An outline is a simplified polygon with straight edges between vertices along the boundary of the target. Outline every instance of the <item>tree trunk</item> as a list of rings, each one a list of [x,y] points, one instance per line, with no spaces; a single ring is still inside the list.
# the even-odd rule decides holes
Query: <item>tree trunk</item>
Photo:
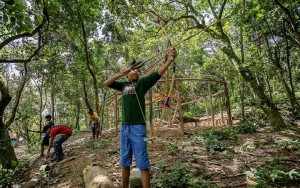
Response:
[[[269,76],[265,70],[264,69],[265,79],[266,85],[268,86],[269,96],[271,101],[273,102],[273,96],[272,95],[273,91],[269,81]]]
[[[1,153],[0,157],[0,161],[2,165],[3,168],[8,169],[14,169],[16,164],[13,161],[17,162],[17,159],[14,150],[12,146],[11,141],[8,130],[8,127],[4,124],[3,119],[4,111],[10,102],[12,98],[9,93],[9,91],[7,87],[6,82],[3,76],[4,75],[0,75],[0,90],[1,94],[0,103],[0,153]]]
[[[286,94],[290,104],[293,110],[296,114],[300,114],[300,107],[298,103],[295,95],[290,88],[285,78],[284,73],[284,72],[280,63],[280,59],[278,50],[277,49],[275,53],[273,56],[272,52],[269,42],[266,36],[264,34],[264,38],[265,44],[267,48],[268,55],[272,64],[274,65],[277,75],[285,89]],[[288,57],[288,54],[287,55]]]
[[[83,78],[82,82],[83,88],[84,100],[86,104],[86,105],[88,108],[89,110],[91,107],[91,105],[88,99],[87,89],[86,84],[85,78]]]
[[[9,135],[8,129],[1,120],[0,125],[0,153],[1,153],[0,157],[0,161],[2,165],[3,168],[8,169],[14,169],[16,166],[17,162],[17,158],[15,154],[14,149],[12,145],[10,136]]]
[[[240,37],[241,53],[241,63],[244,64],[245,64],[244,55],[245,55],[244,52],[244,47],[243,30],[244,19],[245,7],[245,0],[243,0],[242,14],[241,16],[240,33]],[[242,114],[241,112],[242,119],[245,119],[245,115],[244,102],[244,96],[245,82],[243,78],[242,79],[241,97],[241,108]]]
[[[224,81],[224,89],[225,103],[227,111],[227,125],[232,126],[232,120],[231,111],[230,100],[227,84],[225,78]]]
[[[81,107],[80,102],[76,102],[77,113],[76,114],[76,129],[79,130],[80,130],[80,124],[79,126],[80,116],[80,111]]]
[[[260,108],[264,111],[268,118],[271,123],[271,125],[277,129],[281,128],[286,127],[286,125],[277,108],[270,100],[265,94],[263,87],[257,84],[255,78],[250,70],[246,65],[242,63],[233,49],[230,39],[223,29],[223,23],[219,21],[216,25],[216,30],[206,29],[205,31],[213,38],[219,40],[223,42],[223,46],[220,48],[223,52],[228,58],[235,66],[245,81],[249,86],[251,90],[255,93],[258,98],[257,102]],[[219,11],[219,15],[214,11],[212,6],[210,6],[215,19],[219,20],[222,19],[222,16],[226,2],[224,1]],[[210,1],[209,2],[210,5]]]
[[[82,28],[83,35],[85,50],[85,54],[87,67],[91,76],[92,76],[94,92],[95,102],[95,110],[99,115],[100,113],[100,107],[99,103],[98,88],[97,79],[93,69],[92,68],[92,61],[90,57],[90,54],[88,50],[88,46],[87,37],[85,29],[85,24],[84,26],[83,20],[81,24]]]
[[[263,88],[259,85],[257,83],[255,78],[252,74],[247,68],[239,66],[240,72],[241,74],[247,82],[251,85],[251,88],[258,98],[258,104],[260,108],[264,111],[268,118],[272,126],[276,128],[278,130],[282,128],[286,127],[286,125],[277,108],[265,94]]]

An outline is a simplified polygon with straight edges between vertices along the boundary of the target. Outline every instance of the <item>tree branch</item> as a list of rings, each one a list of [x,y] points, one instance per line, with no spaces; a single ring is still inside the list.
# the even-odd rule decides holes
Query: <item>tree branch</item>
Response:
[[[219,19],[219,17],[214,10],[213,6],[212,5],[210,0],[207,0],[207,1],[212,12],[214,16],[218,21]]]
[[[221,7],[219,14],[219,18],[222,18],[222,13],[223,15],[224,8],[226,4],[227,0],[224,0]]]
[[[40,46],[39,44],[39,46],[33,53],[29,58],[25,59],[9,59],[11,60],[5,59],[0,59],[0,63],[27,63],[33,60],[34,57],[38,55],[39,51],[45,46],[45,44],[41,45],[39,41]]]
[[[0,50],[11,42],[18,39],[25,37],[31,37],[35,35],[36,33],[40,31],[46,22],[46,18],[44,18],[42,23],[31,32],[26,32],[22,34],[16,35],[8,38],[2,42],[0,44]]]

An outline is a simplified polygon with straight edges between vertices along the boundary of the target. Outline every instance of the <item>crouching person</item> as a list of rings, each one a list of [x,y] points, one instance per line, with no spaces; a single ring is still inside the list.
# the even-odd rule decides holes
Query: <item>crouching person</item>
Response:
[[[58,162],[62,160],[63,160],[64,156],[62,147],[62,143],[64,142],[71,136],[72,132],[71,128],[67,126],[63,125],[57,125],[52,128],[45,126],[43,130],[44,133],[48,133],[50,136],[49,146],[47,152],[46,158],[49,158],[50,156],[49,154],[52,146],[54,147],[55,157],[56,155],[55,161]],[[56,139],[54,138],[56,137]],[[55,139],[55,142],[54,140]]]

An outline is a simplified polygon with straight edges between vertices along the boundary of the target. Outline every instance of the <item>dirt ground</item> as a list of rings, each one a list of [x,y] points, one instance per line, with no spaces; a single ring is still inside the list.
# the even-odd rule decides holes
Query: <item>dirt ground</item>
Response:
[[[277,147],[279,142],[284,143],[290,140],[300,140],[299,134],[293,131],[270,132],[265,128],[259,128],[257,132],[253,134],[238,135],[237,141],[226,141],[226,145],[235,152],[230,154],[227,150],[220,152],[215,152],[209,151],[200,144],[196,144],[192,142],[197,133],[204,128],[190,126],[185,128],[185,136],[181,137],[179,128],[160,128],[156,136],[148,139],[148,147],[151,164],[151,175],[152,181],[159,177],[159,173],[168,172],[174,166],[179,163],[183,163],[194,177],[201,177],[217,187],[246,187],[252,184],[254,180],[248,178],[245,172],[252,168],[267,167],[275,160],[289,170],[296,169],[300,170],[300,148],[292,149]],[[37,184],[33,187],[48,187],[65,188],[84,187],[83,178],[83,171],[86,166],[91,165],[97,165],[105,168],[116,187],[121,187],[121,176],[119,164],[119,135],[115,135],[115,129],[105,130],[103,136],[100,141],[92,142],[90,133],[75,133],[64,145],[65,159],[52,168],[47,178],[43,172],[39,170],[42,165],[47,163],[45,159],[37,157],[39,154],[34,155],[29,158],[30,168],[24,172],[16,182],[17,187],[23,185],[31,179],[37,179]],[[23,150],[19,148],[16,153],[20,156],[23,154]],[[282,187],[282,185],[275,185],[269,187]],[[285,187],[297,187],[297,185],[289,185]],[[178,146],[173,150],[170,146]],[[298,130],[300,129],[299,123]]]

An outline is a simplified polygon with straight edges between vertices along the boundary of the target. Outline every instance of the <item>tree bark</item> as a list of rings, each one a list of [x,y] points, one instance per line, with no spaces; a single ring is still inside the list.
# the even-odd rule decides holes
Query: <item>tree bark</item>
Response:
[[[277,75],[285,89],[286,94],[289,102],[293,110],[293,112],[300,114],[300,106],[297,101],[295,94],[291,89],[285,78],[284,72],[282,67],[280,63],[280,56],[278,55],[279,53],[277,49],[276,50],[274,54],[272,54],[272,51],[267,38],[264,34],[264,39],[268,54],[270,60],[273,65],[274,65]],[[287,55],[288,57],[288,54]]]
[[[92,68],[92,63],[88,49],[87,34],[86,36],[85,26],[83,22],[83,20],[81,24],[82,28],[83,37],[84,41],[85,51],[86,64],[90,74],[92,76],[94,92],[95,102],[95,106],[96,110],[95,110],[99,115],[100,113],[100,109],[98,93],[98,88],[97,79],[93,69]]]
[[[224,86],[223,84],[224,89],[225,103],[227,111],[227,125],[232,126],[232,121],[231,110],[230,99],[228,89],[226,80],[224,78]]]
[[[0,153],[1,153],[0,157],[0,161],[2,165],[3,168],[7,169],[11,169],[15,168],[15,167],[17,160],[14,150],[12,146],[11,141],[8,130],[8,127],[4,124],[3,119],[4,111],[10,102],[12,98],[10,94],[4,78],[1,74],[0,76],[0,90],[1,94],[0,103]],[[14,164],[13,160],[14,161],[16,162]]]

